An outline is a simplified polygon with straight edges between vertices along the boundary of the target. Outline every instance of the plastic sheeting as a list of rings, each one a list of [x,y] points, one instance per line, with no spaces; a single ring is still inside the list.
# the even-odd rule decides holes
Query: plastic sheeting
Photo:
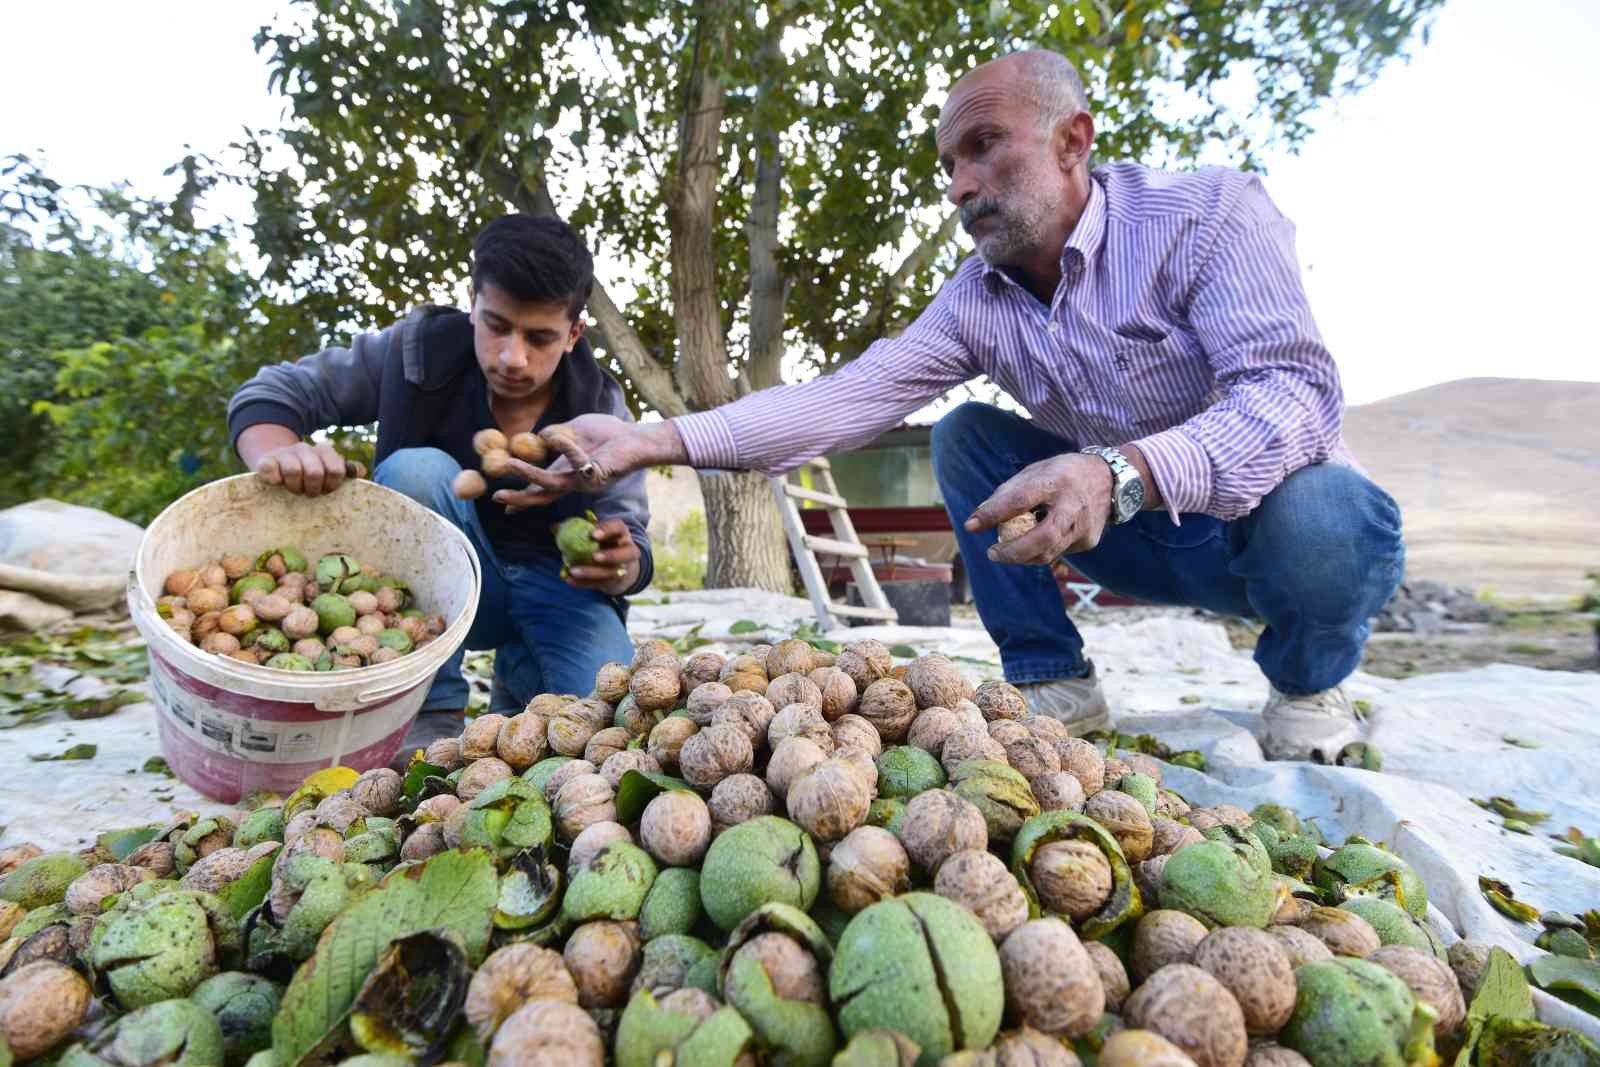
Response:
[[[1231,648],[1223,627],[1195,616],[1173,611],[1121,623],[1090,612],[1077,618],[1123,731],[1153,733],[1175,749],[1197,748],[1209,759],[1207,774],[1169,766],[1167,783],[1196,804],[1230,802],[1247,808],[1268,800],[1290,805],[1336,842],[1355,832],[1386,844],[1415,866],[1428,885],[1434,923],[1447,942],[1462,936],[1503,946],[1524,960],[1540,953],[1530,944],[1539,930],[1494,912],[1477,887],[1479,874],[1509,882],[1518,898],[1539,908],[1577,913],[1600,905],[1600,870],[1554,853],[1549,835],[1573,826],[1600,833],[1600,676],[1500,666],[1395,681],[1357,673],[1346,685],[1352,697],[1369,702],[1369,739],[1384,754],[1383,772],[1263,761],[1253,733],[1267,689],[1248,652]],[[176,781],[137,770],[158,748],[150,706],[133,704],[105,719],[83,722],[47,722],[0,733],[0,843],[32,840],[47,848],[87,844],[93,830],[159,820],[175,807],[226,812]],[[725,591],[673,594],[667,603],[636,603],[628,621],[635,639],[683,637],[693,629],[716,650],[781,639],[813,620],[807,601],[757,592]],[[857,627],[829,632],[836,641],[866,637],[949,655],[974,681],[1000,676],[997,649],[980,627],[969,625],[949,628]],[[1470,801],[1494,795],[1507,796],[1523,807],[1552,813],[1531,836],[1504,831],[1499,817]],[[1542,1015],[1600,1036],[1595,1018],[1539,994]],[[85,740],[100,746],[94,761],[32,763],[29,753],[54,753]],[[1540,747],[1518,748],[1507,735]]]

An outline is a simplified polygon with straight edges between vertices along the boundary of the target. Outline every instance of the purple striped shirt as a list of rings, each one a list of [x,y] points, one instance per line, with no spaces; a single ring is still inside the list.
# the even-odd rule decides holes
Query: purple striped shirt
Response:
[[[1180,512],[1199,512],[1227,519],[1245,515],[1292,471],[1327,459],[1355,466],[1341,441],[1342,393],[1337,367],[1318,335],[1300,278],[1290,222],[1275,208],[1257,177],[1223,167],[1176,174],[1122,162],[1094,170],[1087,204],[1062,253],[1062,279],[1048,308],[1003,272],[970,255],[916,320],[897,337],[880,340],[839,371],[810,381],[763,390],[723,407],[674,419],[694,467],[782,473],[823,452],[861,446],[959,384],[984,374],[1022,404],[1038,425],[1078,445],[1134,443],[1141,449],[1175,522]]]

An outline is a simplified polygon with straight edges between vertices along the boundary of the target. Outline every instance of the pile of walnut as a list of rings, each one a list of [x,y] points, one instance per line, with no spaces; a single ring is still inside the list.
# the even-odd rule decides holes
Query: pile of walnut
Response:
[[[1193,808],[1162,784],[1162,764],[1144,754],[1115,754],[1036,715],[1006,682],[970,686],[949,658],[929,654],[897,668],[882,643],[859,640],[834,656],[793,640],[728,657],[704,650],[683,660],[664,641],[642,643],[631,664],[607,664],[588,696],[542,694],[517,715],[479,714],[459,737],[433,743],[407,778],[379,768],[324,796],[310,788],[229,819],[180,816],[125,855],[108,837],[86,854],[0,850],[0,1022],[19,1062],[76,1044],[60,1063],[125,1063],[115,1052],[181,1029],[194,1063],[288,1063],[269,1049],[285,984],[313,981],[322,933],[390,871],[451,860],[454,850],[486,850],[500,873],[487,956],[475,960],[437,939],[427,953],[393,946],[378,996],[319,1007],[320,1063],[480,1062],[527,1065],[1073,1065],[1092,1051],[1101,1067],[1208,1067],[1417,1062],[1457,1041],[1486,950],[1462,942],[1445,957],[1419,920],[1427,893],[1405,862],[1357,838],[1332,850],[1285,808]],[[423,995],[407,998],[404,970],[436,968]],[[280,1019],[280,1042],[311,1025]]]
[[[481,471],[468,469],[461,471],[453,481],[453,492],[462,499],[475,499],[487,491],[486,475],[490,478],[502,478],[512,473],[511,458],[533,465],[541,465],[554,454],[550,443],[556,439],[551,435],[561,433],[570,437],[570,431],[563,427],[550,427],[543,437],[530,432],[519,432],[509,438],[498,428],[488,428],[478,431],[473,437],[473,448],[480,458]]]
[[[427,615],[415,605],[407,583],[343,553],[329,553],[311,564],[298,549],[286,545],[257,555],[231,554],[197,568],[176,570],[167,576],[156,610],[175,633],[203,650],[242,662],[293,671],[332,671],[380,664],[400,658],[440,636],[447,626],[442,615]]]

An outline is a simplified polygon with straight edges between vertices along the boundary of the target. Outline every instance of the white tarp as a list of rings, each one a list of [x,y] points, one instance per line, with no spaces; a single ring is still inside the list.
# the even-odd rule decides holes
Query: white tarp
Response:
[[[1502,945],[1523,960],[1539,952],[1530,945],[1539,930],[1501,917],[1478,892],[1477,877],[1484,873],[1511,884],[1517,897],[1539,908],[1577,913],[1600,905],[1600,870],[1554,853],[1549,835],[1575,825],[1591,835],[1600,828],[1600,676],[1500,666],[1395,681],[1358,673],[1346,684],[1352,696],[1370,703],[1370,739],[1384,754],[1383,772],[1264,762],[1251,733],[1266,687],[1248,652],[1233,649],[1220,625],[1175,611],[1120,623],[1091,612],[1077,618],[1123,731],[1154,733],[1173,748],[1200,748],[1210,763],[1208,774],[1169,767],[1167,783],[1195,803],[1231,802],[1246,808],[1271,799],[1314,819],[1332,842],[1356,832],[1383,843],[1411,862],[1423,877],[1447,940],[1460,936]],[[132,705],[100,721],[42,723],[0,733],[0,844],[30,839],[47,848],[86,844],[95,830],[159,820],[173,807],[223,811],[180,783],[137,771],[159,749],[150,705]],[[635,638],[684,636],[694,626],[722,652],[758,640],[776,641],[813,620],[807,601],[748,590],[672,594],[668,603],[635,604],[628,623]],[[838,641],[866,637],[950,655],[973,680],[1000,676],[996,647],[979,627],[856,627],[827,634]],[[1471,803],[1471,799],[1505,795],[1524,808],[1551,812],[1533,836],[1505,832],[1499,817]],[[93,761],[37,763],[29,753],[55,753],[84,740],[100,746]],[[1598,1033],[1593,1019],[1540,995],[1547,1016]],[[757,632],[729,633],[741,619],[762,626]],[[1522,749],[1503,740],[1509,734],[1540,747]]]

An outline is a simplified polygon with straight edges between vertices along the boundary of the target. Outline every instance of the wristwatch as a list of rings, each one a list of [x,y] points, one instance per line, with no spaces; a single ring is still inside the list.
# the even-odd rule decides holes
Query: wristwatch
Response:
[[[1106,461],[1111,469],[1113,477],[1111,517],[1114,524],[1122,524],[1132,519],[1142,508],[1146,495],[1144,483],[1138,472],[1119,450],[1102,446],[1091,446],[1081,449],[1083,453],[1097,456]]]

